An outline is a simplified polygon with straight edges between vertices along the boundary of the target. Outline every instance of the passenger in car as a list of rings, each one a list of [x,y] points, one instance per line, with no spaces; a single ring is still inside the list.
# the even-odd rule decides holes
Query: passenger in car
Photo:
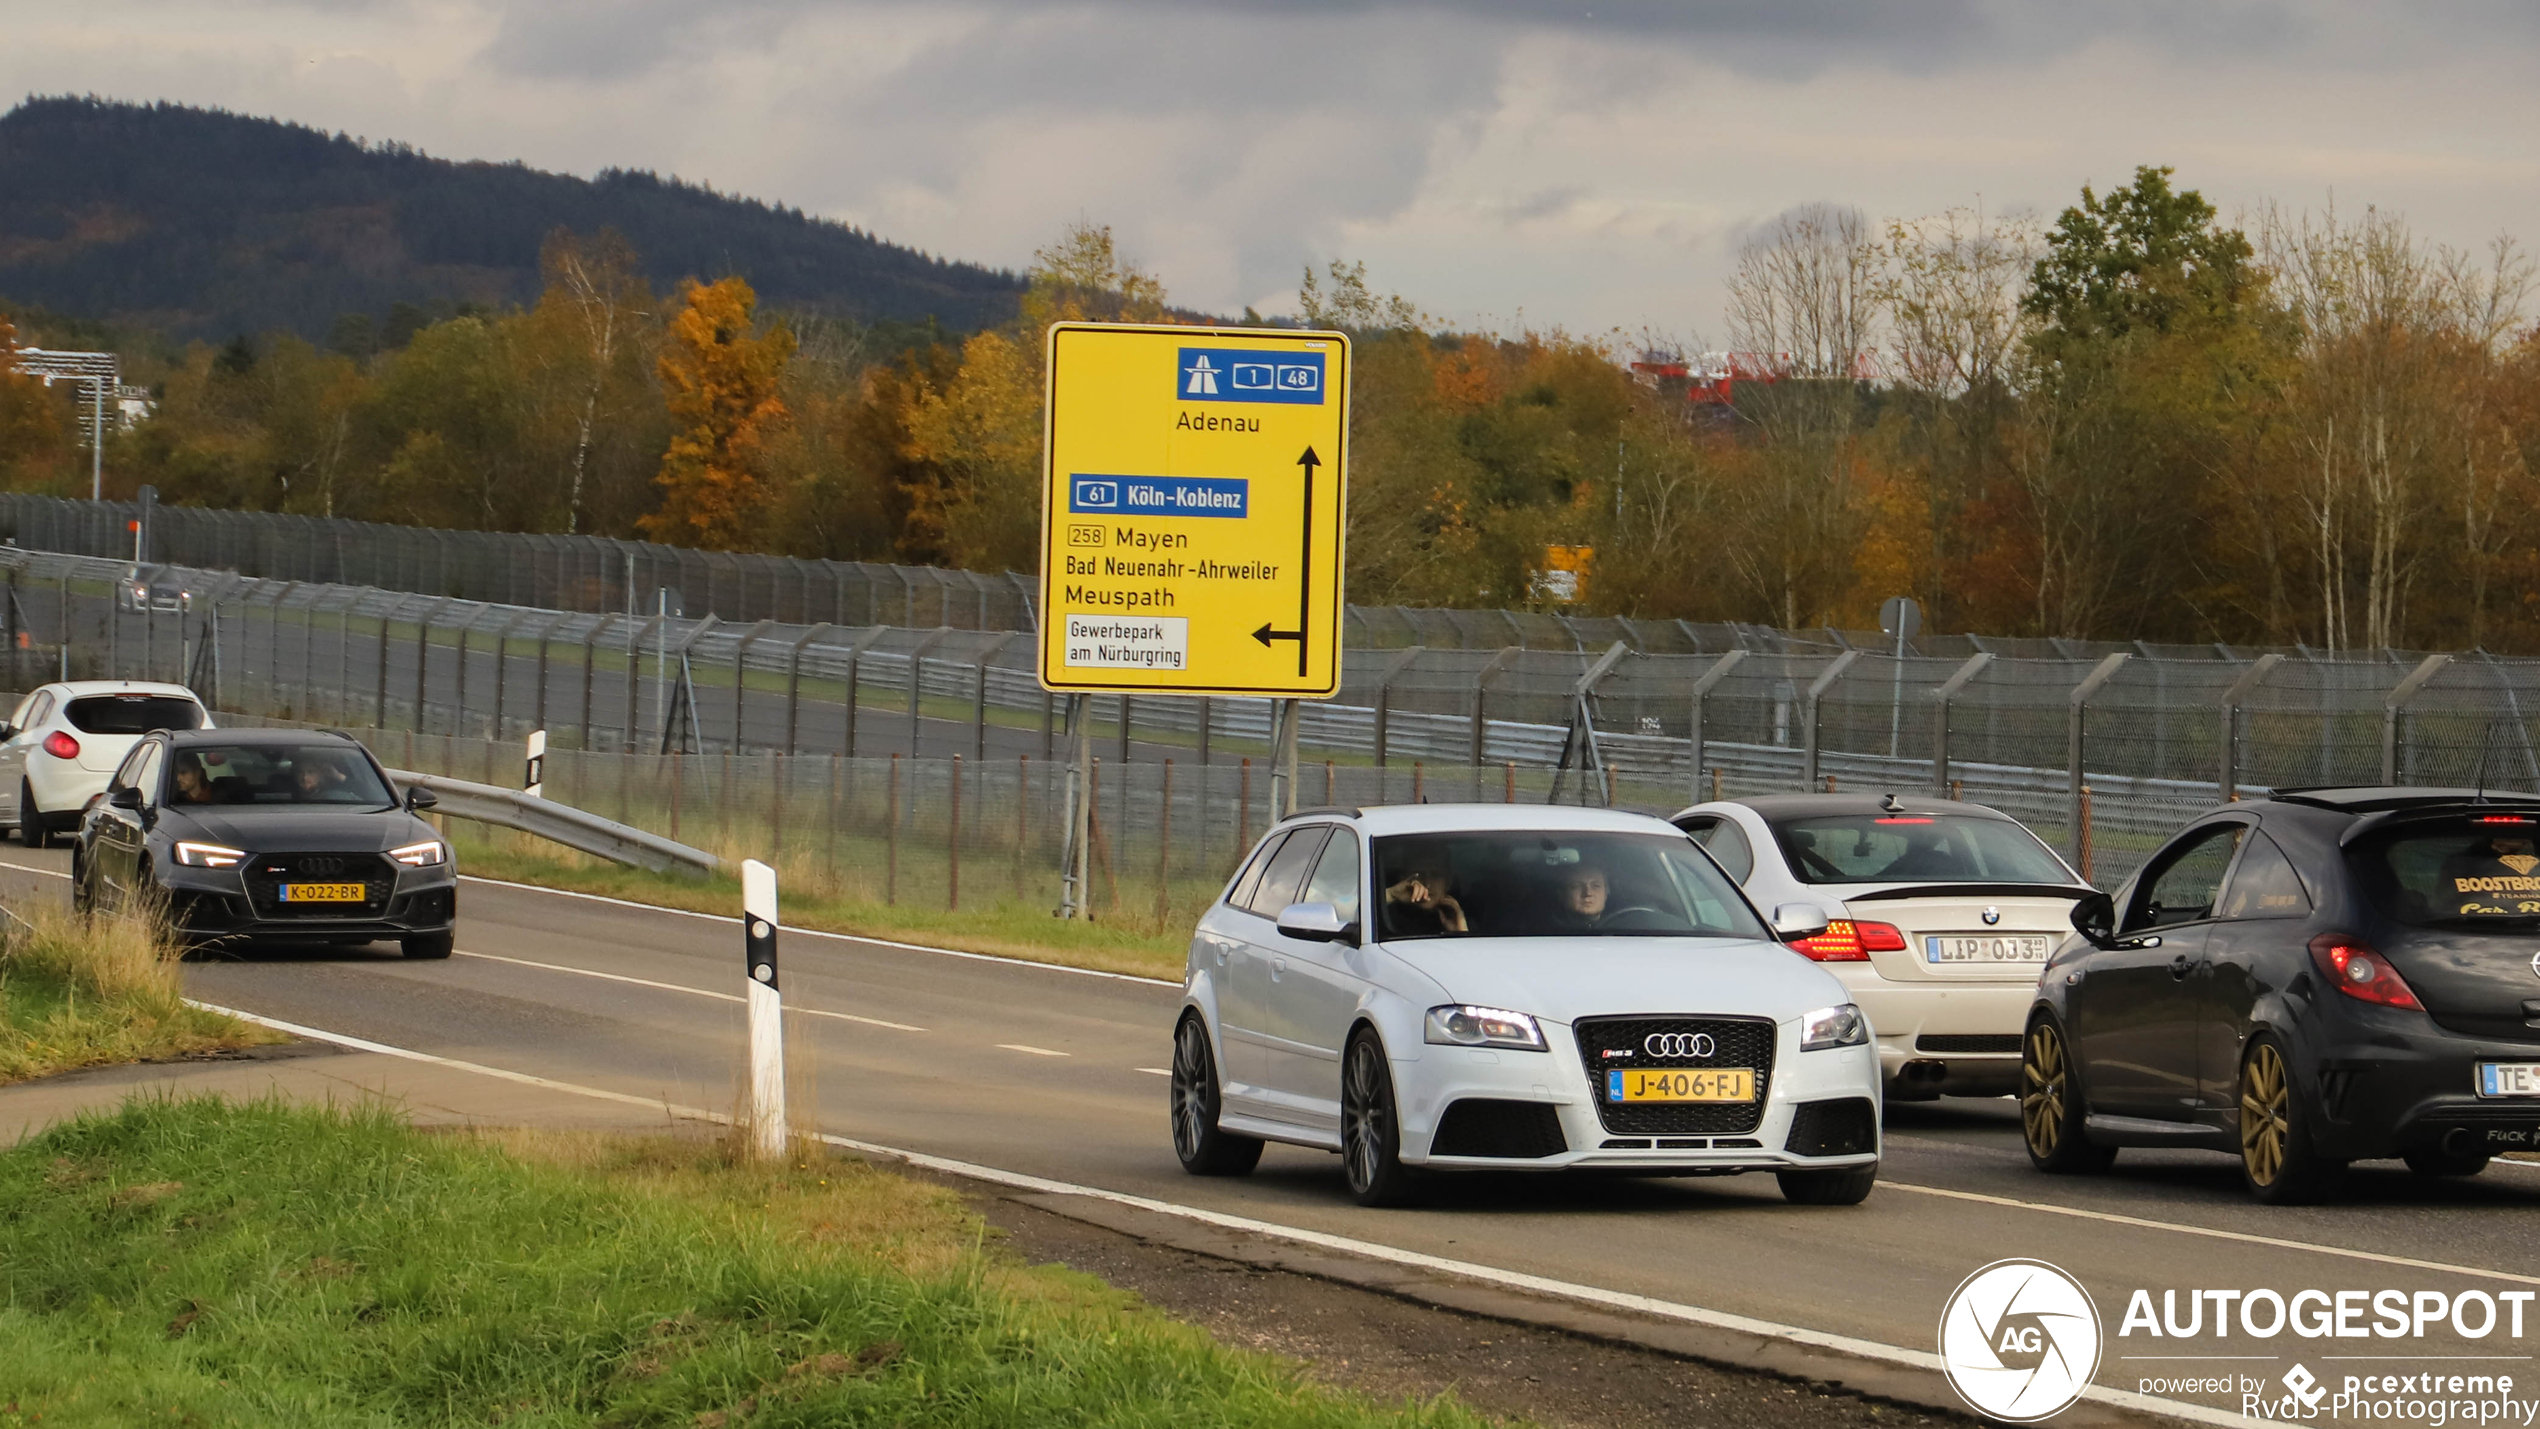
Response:
[[[1418,849],[1404,858],[1399,876],[1385,888],[1387,930],[1392,936],[1417,937],[1470,931],[1464,908],[1453,892],[1452,881],[1440,851]]]

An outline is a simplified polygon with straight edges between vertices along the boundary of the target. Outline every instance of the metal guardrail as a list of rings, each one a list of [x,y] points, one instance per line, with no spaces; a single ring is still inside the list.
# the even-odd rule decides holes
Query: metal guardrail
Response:
[[[439,800],[432,812],[513,829],[598,857],[659,873],[679,869],[709,875],[725,872],[723,861],[709,852],[569,806],[495,786],[443,776],[391,769],[386,772],[401,786],[427,789]]]

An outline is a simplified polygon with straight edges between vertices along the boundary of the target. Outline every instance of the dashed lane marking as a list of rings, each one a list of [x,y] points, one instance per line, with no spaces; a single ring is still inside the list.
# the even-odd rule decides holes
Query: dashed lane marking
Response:
[[[1143,1073],[1170,1077],[1172,1074],[1169,1069],[1148,1067],[1140,1067],[1133,1070]]]
[[[1069,1053],[1023,1044],[996,1044],[1000,1049],[1047,1057],[1069,1057]]]

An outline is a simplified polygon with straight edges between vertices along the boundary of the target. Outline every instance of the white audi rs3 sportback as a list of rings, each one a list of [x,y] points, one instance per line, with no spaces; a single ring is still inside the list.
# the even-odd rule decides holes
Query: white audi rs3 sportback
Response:
[[[1779,937],[1707,854],[1663,820],[1607,810],[1515,805],[1421,805],[1303,812],[1272,829],[1199,924],[1192,942],[1171,1070],[1172,1135],[1179,1160],[1193,1174],[1246,1174],[1270,1140],[1340,1152],[1351,1196],[1369,1206],[1406,1201],[1424,1171],[1542,1169],[1692,1176],[1774,1171],[1787,1198],[1806,1204],[1856,1204],[1872,1189],[1879,1159],[1879,1070],[1869,1025],[1834,976],[1782,943],[1825,930],[1812,905],[1794,905]]]

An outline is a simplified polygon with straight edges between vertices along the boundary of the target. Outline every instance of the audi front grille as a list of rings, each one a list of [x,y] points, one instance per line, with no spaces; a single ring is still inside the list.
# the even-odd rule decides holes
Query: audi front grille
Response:
[[[1760,1124],[1770,1087],[1776,1043],[1776,1024],[1764,1018],[1596,1017],[1576,1021],[1574,1034],[1603,1126],[1609,1132],[1625,1136],[1702,1136],[1751,1132]],[[1608,1071],[1655,1068],[1751,1068],[1754,1073],[1754,1099],[1750,1102],[1617,1103],[1606,1100]],[[1707,1038],[1710,1052],[1701,1054],[1696,1038]]]
[[[361,919],[382,917],[394,889],[396,869],[383,855],[372,853],[286,853],[261,855],[248,860],[243,883],[256,916],[261,919]],[[357,883],[364,886],[365,898],[360,902],[286,902],[280,896],[281,885],[288,883]]]

